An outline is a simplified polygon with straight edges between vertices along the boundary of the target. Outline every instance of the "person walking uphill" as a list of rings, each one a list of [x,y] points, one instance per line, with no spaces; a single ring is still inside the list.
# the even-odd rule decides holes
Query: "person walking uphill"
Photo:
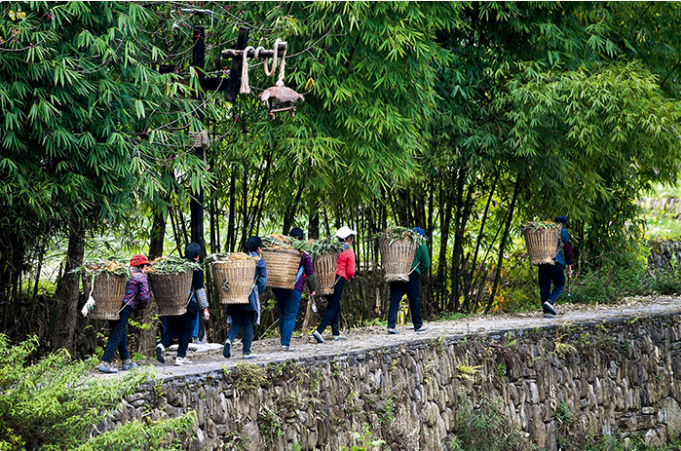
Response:
[[[397,315],[400,301],[406,293],[408,299],[411,313],[412,323],[416,332],[425,332],[429,327],[423,324],[421,313],[420,288],[421,290],[421,276],[429,270],[431,263],[428,251],[427,245],[424,243],[416,249],[409,276],[409,282],[390,282],[390,301],[388,313],[388,333],[393,334],[400,334],[396,329]],[[427,240],[429,240],[422,228],[416,227],[412,229]]]
[[[307,253],[303,252],[293,290],[278,288],[273,289],[274,294],[278,304],[279,310],[279,329],[283,351],[291,351],[295,350],[290,346],[291,339],[300,305],[303,288],[306,280],[311,291],[313,297],[317,289],[317,277],[314,271],[313,263],[311,258]],[[302,230],[296,227],[290,231],[290,237],[300,240],[304,240],[304,234]]]
[[[246,304],[227,304],[224,312],[228,315],[226,323],[231,324],[228,332],[228,336],[223,348],[223,355],[226,359],[231,357],[233,344],[239,332],[243,330],[242,340],[243,346],[243,359],[250,359],[258,357],[250,351],[254,334],[254,326],[260,324],[260,307],[259,294],[265,290],[267,278],[266,262],[261,258],[257,258],[256,265],[255,284],[249,296],[249,302]],[[246,251],[250,257],[259,257],[262,252],[262,239],[256,236],[249,238],[246,244]]]
[[[552,318],[557,314],[554,306],[558,298],[563,292],[565,284],[565,277],[564,270],[567,266],[569,272],[571,272],[571,266],[573,262],[572,247],[568,230],[568,219],[564,216],[557,216],[553,221],[561,225],[561,241],[558,245],[558,249],[555,259],[555,264],[550,264],[538,265],[538,281],[540,289],[540,296],[543,312],[545,318]],[[551,291],[551,285],[553,282],[553,291]]]
[[[110,321],[111,333],[101,362],[98,368],[101,372],[108,373],[116,373],[119,371],[111,364],[116,349],[118,349],[122,363],[122,370],[129,370],[137,365],[131,360],[128,348],[127,323],[131,313],[135,310],[143,310],[148,304],[150,297],[148,281],[145,274],[150,264],[144,255],[139,254],[132,257],[130,261],[131,271],[131,275],[126,285],[123,307],[119,313],[119,319],[114,321]]]
[[[168,316],[164,317],[164,329],[162,335],[161,341],[156,348],[156,354],[158,362],[165,363],[165,352],[167,347],[169,347],[173,339],[178,338],[179,344],[174,364],[178,366],[191,363],[186,357],[188,346],[198,315],[199,309],[203,311],[204,319],[209,319],[208,302],[204,286],[204,274],[203,270],[199,269],[193,272],[192,284],[190,293],[191,298],[187,306],[187,311],[182,315]],[[189,260],[198,261],[200,256],[201,248],[198,243],[191,243],[185,247],[185,259]]]
[[[341,306],[340,302],[344,288],[345,283],[353,277],[355,273],[355,255],[351,245],[357,232],[348,228],[347,226],[343,226],[335,233],[340,242],[344,244],[345,250],[338,255],[337,262],[336,280],[334,286],[334,291],[328,298],[328,303],[327,308],[318,326],[313,335],[318,343],[325,343],[322,335],[327,326],[331,324],[333,340],[347,340],[345,336],[340,335],[339,324],[339,318]]]

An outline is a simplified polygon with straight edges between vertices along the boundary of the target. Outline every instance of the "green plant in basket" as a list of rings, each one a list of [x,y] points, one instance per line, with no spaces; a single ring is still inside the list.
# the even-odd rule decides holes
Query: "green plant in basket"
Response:
[[[389,228],[384,231],[374,235],[371,237],[374,241],[383,238],[389,240],[391,244],[404,238],[409,238],[415,243],[417,248],[425,243],[425,238],[421,235],[413,230],[414,229],[399,226],[395,226]]]
[[[202,264],[203,267],[217,263],[224,263],[230,261],[236,261],[257,260],[261,257],[257,256],[249,256],[248,254],[241,252],[236,253],[217,253],[208,255],[203,261]]]
[[[266,249],[276,250],[277,249],[294,249],[303,252],[308,252],[308,246],[307,242],[301,240],[293,239],[284,235],[267,235],[262,238],[263,246]]]
[[[330,236],[317,240],[309,240],[307,243],[307,251],[309,255],[313,258],[326,254],[339,253],[343,252],[345,248],[341,242],[337,238]]]
[[[151,262],[151,272],[159,274],[168,274],[183,273],[191,270],[192,271],[201,269],[201,266],[197,262],[188,260],[178,257],[174,257],[159,257]]]
[[[526,231],[533,232],[540,232],[546,230],[560,230],[562,227],[562,225],[551,221],[532,221],[525,224],[521,229],[521,233],[525,233]]]
[[[117,260],[100,258],[98,259],[88,260],[82,265],[71,271],[73,273],[91,276],[95,276],[100,274],[115,275],[123,276],[129,279],[130,275],[130,269],[129,265]]]

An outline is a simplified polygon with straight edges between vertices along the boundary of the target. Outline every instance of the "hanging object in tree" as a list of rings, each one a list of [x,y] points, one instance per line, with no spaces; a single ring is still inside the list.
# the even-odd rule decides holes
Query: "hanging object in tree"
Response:
[[[264,61],[264,68],[266,76],[271,76],[275,73],[277,64],[277,55],[281,46],[285,47],[281,58],[279,75],[275,86],[265,89],[258,97],[264,102],[268,102],[269,108],[269,114],[273,120],[276,116],[276,113],[281,112],[290,111],[291,117],[295,117],[295,103],[299,101],[304,101],[304,96],[289,88],[284,85],[285,66],[286,46],[286,42],[276,39],[274,46],[274,52],[272,66],[272,71],[268,70],[267,60]],[[259,51],[263,48],[259,47],[255,52],[255,59],[257,60]]]

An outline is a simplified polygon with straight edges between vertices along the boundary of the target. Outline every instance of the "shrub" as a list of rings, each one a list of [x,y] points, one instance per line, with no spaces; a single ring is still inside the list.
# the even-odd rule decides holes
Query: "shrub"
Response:
[[[30,363],[36,351],[38,340],[35,336],[17,345],[10,346],[7,335],[0,334],[0,451],[41,450],[80,450],[84,451],[113,450],[179,449],[178,439],[190,432],[195,419],[194,414],[157,422],[129,422],[111,431],[92,436],[96,425],[107,418],[124,397],[134,392],[139,385],[151,378],[151,370],[137,370],[128,372],[123,378],[110,378],[102,379],[87,377],[88,372],[97,364],[97,360],[72,361],[66,351],[62,350],[49,355],[43,359]],[[179,438],[174,440],[168,438],[174,436]]]

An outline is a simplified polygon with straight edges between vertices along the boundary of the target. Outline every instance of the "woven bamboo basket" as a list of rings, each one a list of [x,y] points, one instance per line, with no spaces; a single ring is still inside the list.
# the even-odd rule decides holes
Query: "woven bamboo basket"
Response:
[[[267,287],[276,288],[293,289],[300,264],[302,255],[300,251],[293,249],[263,249],[262,253],[262,257],[265,261],[267,266]]]
[[[186,313],[188,302],[190,298],[193,270],[184,272],[168,274],[148,273],[147,275],[149,283],[159,310],[158,316],[178,316]]]
[[[530,260],[532,265],[555,264],[555,258],[558,252],[560,245],[560,229],[544,229],[539,231],[527,230],[523,232]]]
[[[392,242],[386,238],[380,238],[379,245],[381,255],[382,265],[385,272],[385,278],[386,282],[408,282],[411,266],[413,262],[416,248],[415,243],[409,238],[405,238]]]
[[[317,275],[318,287],[315,294],[322,296],[332,294],[334,291],[334,284],[336,276],[338,253],[327,253],[329,254],[324,254],[317,257],[313,260],[313,264],[315,273]]]
[[[95,277],[94,284],[94,288],[92,291],[92,295],[95,300],[95,307],[88,315],[90,318],[104,320],[119,320],[119,311],[122,307],[122,303],[125,297],[125,290],[127,282],[126,277],[119,275],[103,274],[99,274]],[[91,277],[87,277],[88,282],[86,283],[85,292],[89,293],[91,281]]]
[[[212,270],[215,282],[219,292],[221,304],[245,304],[249,303],[249,296],[253,287],[256,271],[256,260],[245,260],[217,262],[212,265]]]

